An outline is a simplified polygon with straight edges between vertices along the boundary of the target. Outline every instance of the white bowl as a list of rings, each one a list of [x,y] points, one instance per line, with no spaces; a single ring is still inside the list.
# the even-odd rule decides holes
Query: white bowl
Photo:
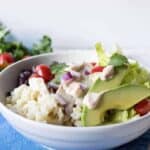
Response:
[[[58,52],[51,54],[47,54],[27,59],[16,63],[3,70],[0,75],[0,99],[1,101],[0,106],[0,110],[2,114],[13,127],[19,132],[23,135],[32,140],[48,147],[51,147],[55,149],[62,150],[96,150],[112,148],[119,146],[128,142],[140,136],[150,128],[150,114],[148,114],[135,120],[131,120],[127,122],[113,125],[100,126],[96,127],[68,127],[41,123],[29,120],[13,112],[7,108],[3,103],[5,101],[5,97],[6,93],[14,88],[16,84],[16,79],[19,72],[23,69],[30,68],[34,65],[41,64],[39,63],[49,64],[55,60],[63,62],[71,62],[90,61],[94,61],[96,58],[96,54],[92,51],[70,51],[66,52]]]

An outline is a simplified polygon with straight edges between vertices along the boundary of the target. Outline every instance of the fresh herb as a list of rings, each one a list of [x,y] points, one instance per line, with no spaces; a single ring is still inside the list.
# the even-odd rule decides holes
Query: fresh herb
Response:
[[[20,42],[15,41],[11,41],[7,40],[10,35],[10,33],[7,29],[7,28],[2,25],[0,25],[0,53],[2,53],[7,52],[12,53],[12,54],[16,61],[17,60],[22,59],[23,57],[29,53],[27,48]]]
[[[118,53],[114,53],[110,58],[109,65],[112,65],[116,67],[120,66],[124,66],[124,65],[128,64],[128,59],[124,56]]]
[[[6,36],[7,35],[9,34],[8,28],[7,30],[6,27],[4,27],[1,23],[0,25],[0,41],[2,41]]]
[[[51,38],[45,35],[43,37],[39,42],[40,43],[33,44],[32,51],[31,50],[32,55],[36,55],[44,53],[52,52],[52,48],[51,45],[52,47],[52,42]]]
[[[66,68],[69,66],[64,63],[61,63],[55,62],[51,64],[50,67],[53,74],[55,74],[55,77],[53,81],[54,82],[57,84],[61,83],[60,82],[60,79],[62,75],[65,71],[65,67]]]
[[[17,41],[9,40],[7,39],[11,36],[12,36],[8,29],[4,26],[1,23],[0,25],[0,54],[6,52],[8,52],[12,54],[16,61],[22,59],[24,57],[30,55],[28,56],[36,55],[49,52],[52,52],[52,43],[51,38],[47,36],[43,36],[39,43],[35,44],[34,43],[32,49],[30,49],[23,45],[23,43]]]

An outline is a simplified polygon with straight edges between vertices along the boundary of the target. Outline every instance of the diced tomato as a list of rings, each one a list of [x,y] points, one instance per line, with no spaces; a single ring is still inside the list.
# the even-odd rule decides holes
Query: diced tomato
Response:
[[[138,114],[142,116],[143,115],[148,114],[146,113],[150,112],[150,99],[146,99],[144,100],[143,100],[137,104],[136,104],[134,108],[137,113]]]
[[[102,72],[104,68],[105,67],[100,66],[96,66],[92,69],[91,73],[100,72]]]
[[[0,68],[4,68],[10,64],[14,62],[14,59],[11,53],[9,53],[5,52],[5,53],[0,54]]]
[[[36,73],[40,76],[46,81],[52,80],[53,79],[53,75],[50,69],[47,65],[41,64],[39,65],[37,65],[35,69],[35,73]]]

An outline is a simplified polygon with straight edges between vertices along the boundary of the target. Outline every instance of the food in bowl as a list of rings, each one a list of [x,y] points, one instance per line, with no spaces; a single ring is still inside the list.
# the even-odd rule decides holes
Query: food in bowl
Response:
[[[98,57],[98,61],[92,62],[84,62],[76,64],[72,64],[59,62],[54,62],[48,66],[44,64],[40,64],[30,69],[24,69],[18,76],[18,86],[10,92],[6,99],[6,106],[15,112],[23,116],[32,120],[54,124],[70,126],[96,126],[117,123],[124,122],[144,115],[150,112],[150,75],[148,71],[139,65],[136,61],[128,59],[128,58],[119,52],[115,52],[109,56],[105,52],[101,44],[97,44],[96,49]]]

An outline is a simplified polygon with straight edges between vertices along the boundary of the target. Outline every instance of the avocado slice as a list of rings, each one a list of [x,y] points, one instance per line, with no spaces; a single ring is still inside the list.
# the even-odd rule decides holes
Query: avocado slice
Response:
[[[122,67],[124,68],[118,68],[116,75],[111,79],[107,80],[104,80],[104,81],[99,78],[96,80],[89,90],[89,92],[95,92],[95,93],[111,89],[115,88],[119,85],[120,85],[128,70],[128,68],[126,67]]]
[[[127,85],[122,87],[121,87],[105,92],[99,103],[99,105],[94,109],[90,109],[86,106],[83,106],[83,108],[81,116],[82,125],[85,126],[94,126],[102,124],[104,121],[105,112],[112,109],[125,110],[126,110],[132,107],[143,99],[148,97],[149,95],[150,97],[150,89],[140,85]]]

